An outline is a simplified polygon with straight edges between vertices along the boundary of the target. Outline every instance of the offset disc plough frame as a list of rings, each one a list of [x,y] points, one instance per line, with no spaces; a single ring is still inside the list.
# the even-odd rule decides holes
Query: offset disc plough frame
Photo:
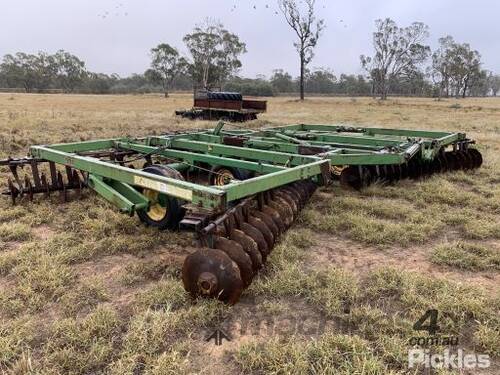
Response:
[[[440,172],[478,168],[482,163],[481,153],[471,146],[474,142],[461,133],[318,125],[296,125],[256,130],[223,130],[224,123],[219,123],[215,129],[137,138],[121,138],[31,147],[28,158],[0,160],[0,165],[9,168],[13,175],[8,181],[8,189],[3,194],[9,195],[14,203],[22,196],[32,200],[35,194],[49,195],[57,190],[62,201],[67,200],[69,190],[74,190],[79,194],[83,188],[90,188],[129,215],[137,214],[144,223],[163,229],[186,229],[196,232],[200,249],[186,257],[181,275],[185,288],[193,296],[214,297],[234,304],[266,260],[277,240],[293,222],[317,187],[337,178],[342,186],[359,189],[377,180],[390,182],[404,178],[417,178]],[[20,176],[19,169],[29,170],[33,177]]]

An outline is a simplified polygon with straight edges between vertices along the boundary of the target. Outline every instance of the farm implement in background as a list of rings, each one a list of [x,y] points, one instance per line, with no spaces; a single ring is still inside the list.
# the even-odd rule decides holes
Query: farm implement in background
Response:
[[[35,194],[49,195],[56,191],[64,202],[72,189],[78,194],[84,188],[91,189],[129,215],[137,214],[143,223],[162,229],[195,231],[200,249],[185,258],[182,274],[185,289],[193,296],[214,297],[233,304],[263,265],[277,240],[293,222],[317,187],[325,185],[336,179],[345,187],[360,189],[377,180],[390,182],[404,178],[417,178],[440,172],[478,168],[482,163],[482,156],[465,134],[459,133],[318,125],[294,125],[256,130],[227,130],[221,121],[213,130],[200,130],[137,138],[120,138],[30,147],[29,158],[0,160],[0,165],[8,168],[12,173],[6,193],[14,202],[23,197],[32,199]],[[32,178],[20,175],[21,168],[31,172]]]
[[[217,120],[221,119],[229,121],[243,122],[257,119],[258,114],[266,112],[267,108],[267,101],[258,99],[244,98],[240,93],[203,90],[195,90],[194,95],[194,104],[192,108],[188,110],[181,110],[175,111],[176,115],[192,119],[200,118],[207,120]]]

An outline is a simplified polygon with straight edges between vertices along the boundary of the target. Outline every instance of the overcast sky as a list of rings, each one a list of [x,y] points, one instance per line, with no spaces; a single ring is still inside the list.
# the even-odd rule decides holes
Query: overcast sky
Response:
[[[294,75],[298,74],[298,61],[292,42],[294,34],[277,11],[276,0],[0,0],[0,55],[22,51],[27,52],[67,50],[83,59],[90,70],[107,73],[117,73],[123,76],[132,73],[142,73],[149,66],[149,49],[161,42],[167,42],[185,53],[182,37],[206,17],[218,18],[231,31],[237,34],[247,45],[248,52],[242,58],[243,64],[242,75],[252,77],[258,74],[270,75],[273,69],[283,68]],[[336,73],[360,73],[359,54],[371,54],[371,38],[376,18],[391,17],[401,26],[419,20],[430,26],[429,44],[434,48],[438,38],[450,34],[459,42],[467,42],[483,56],[484,68],[500,72],[500,1],[494,0],[329,0],[317,0],[318,16],[325,19],[327,27],[319,42],[311,67],[329,67]]]

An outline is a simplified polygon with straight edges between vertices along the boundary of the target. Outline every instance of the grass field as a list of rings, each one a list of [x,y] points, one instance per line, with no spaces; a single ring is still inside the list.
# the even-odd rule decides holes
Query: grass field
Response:
[[[7,198],[0,199],[0,373],[74,374],[287,373],[376,374],[420,373],[423,369],[407,369],[407,354],[410,337],[427,335],[412,329],[413,323],[429,308],[438,308],[441,335],[459,337],[459,346],[467,352],[490,354],[493,366],[473,373],[498,374],[500,350],[500,99],[435,100],[394,98],[383,102],[367,98],[311,98],[301,103],[292,98],[271,98],[268,113],[248,125],[253,127],[293,123],[342,123],[405,128],[462,131],[477,140],[486,162],[480,170],[434,176],[424,181],[402,181],[390,186],[375,185],[360,192],[344,191],[335,185],[318,190],[293,227],[275,248],[267,264],[237,305],[229,307],[214,301],[191,301],[185,294],[178,274],[184,257],[193,250],[191,234],[162,232],[143,227],[137,218],[125,217],[91,192],[62,206],[56,198],[11,206]],[[172,114],[175,109],[190,107],[189,95],[174,95],[167,100],[159,96],[100,96],[0,94],[0,158],[25,155],[30,144],[76,141],[115,136],[157,134],[174,129],[211,127],[213,123],[178,119]],[[219,326],[233,339],[218,346],[204,339]],[[8,171],[1,170],[2,188]],[[434,344],[431,349],[436,353],[444,349]]]

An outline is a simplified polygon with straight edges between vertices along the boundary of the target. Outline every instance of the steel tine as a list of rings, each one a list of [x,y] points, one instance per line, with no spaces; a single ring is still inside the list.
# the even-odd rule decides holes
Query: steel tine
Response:
[[[77,170],[73,170],[73,181],[75,184],[74,188],[76,188],[77,192],[77,197],[80,198],[81,198],[82,184],[78,174],[78,172]]]
[[[33,186],[30,180],[26,175],[25,177],[25,193],[27,193],[30,201],[33,201]]]
[[[38,164],[36,160],[34,159],[33,158],[30,162],[35,188],[39,189],[41,188],[41,184],[40,177],[38,169]]]
[[[68,182],[67,186],[70,187],[74,187],[73,176],[73,171],[71,167],[69,166],[65,166],[66,173]]]
[[[51,177],[51,181],[53,189],[56,190],[58,186],[58,182],[57,173],[56,167],[54,162],[50,161],[49,164],[50,173]]]
[[[67,193],[66,186],[64,183],[63,177],[60,171],[58,171],[57,174],[58,183],[59,191],[60,202],[64,204],[67,200]]]
[[[15,205],[16,203],[16,199],[19,194],[19,191],[15,186],[10,178],[8,180],[8,188],[10,192],[12,201],[12,204]]]
[[[49,197],[50,195],[50,189],[48,185],[46,176],[43,172],[41,175],[41,185],[43,189],[45,197]]]
[[[9,168],[15,180],[18,185],[19,190],[23,191],[23,185],[20,178],[19,177],[17,169],[17,165],[13,165],[11,164],[10,163]]]

